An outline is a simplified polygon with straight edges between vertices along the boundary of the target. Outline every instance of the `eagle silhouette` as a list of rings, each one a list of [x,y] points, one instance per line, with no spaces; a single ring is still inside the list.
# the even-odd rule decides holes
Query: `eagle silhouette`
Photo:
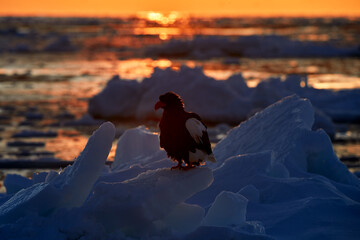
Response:
[[[159,124],[160,132],[160,147],[164,149],[167,153],[168,157],[178,162],[178,165],[171,168],[172,169],[177,168],[187,170],[203,164],[208,160],[212,162],[217,162],[212,152],[211,146],[208,135],[206,126],[202,121],[199,115],[195,113],[185,111],[183,102],[180,96],[173,92],[167,92],[159,97],[159,101],[155,105],[155,111],[162,107],[163,113]],[[182,166],[184,162],[186,166]]]

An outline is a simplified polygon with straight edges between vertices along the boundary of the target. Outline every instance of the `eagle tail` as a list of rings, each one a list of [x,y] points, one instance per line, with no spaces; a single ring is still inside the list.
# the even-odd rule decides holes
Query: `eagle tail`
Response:
[[[209,156],[208,154],[208,160],[214,163],[216,163],[216,159],[213,153],[212,152]]]

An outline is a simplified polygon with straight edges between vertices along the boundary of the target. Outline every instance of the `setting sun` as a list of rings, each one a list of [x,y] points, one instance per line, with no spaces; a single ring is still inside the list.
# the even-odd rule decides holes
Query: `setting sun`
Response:
[[[168,14],[157,12],[150,11],[150,12],[141,13],[137,14],[139,15],[139,17],[145,18],[150,21],[156,22],[156,23],[164,25],[173,24],[179,17],[179,13],[175,12],[171,12]]]

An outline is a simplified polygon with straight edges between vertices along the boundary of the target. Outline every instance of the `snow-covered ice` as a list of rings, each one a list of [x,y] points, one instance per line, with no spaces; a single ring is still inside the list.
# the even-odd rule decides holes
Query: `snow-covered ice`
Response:
[[[186,171],[170,170],[172,163],[160,148],[158,136],[142,126],[127,131],[119,138],[114,164],[110,167],[104,165],[113,141],[115,130],[111,123],[105,123],[93,134],[84,150],[74,164],[60,172],[41,173],[31,180],[9,175],[5,180],[8,190],[7,194],[0,197],[0,236],[5,239],[197,239],[358,239],[360,219],[360,181],[339,160],[333,151],[330,139],[322,130],[313,130],[315,111],[309,100],[290,95],[253,116],[247,121],[229,131],[226,137],[217,144],[214,150],[218,162]]]
[[[169,68],[164,70],[155,67],[154,72],[150,78],[146,78],[140,83],[134,80],[124,80],[116,76],[112,78],[102,92],[92,98],[89,103],[89,113],[94,116],[106,118],[118,117],[123,118],[127,118],[131,117],[140,119],[156,117],[153,109],[155,103],[160,95],[168,91],[173,91],[181,95],[188,109],[196,112],[205,119],[216,122],[224,121],[233,122],[239,119],[244,120],[246,115],[250,112],[251,108],[247,100],[242,98],[235,90],[246,84],[241,82],[245,80],[240,76],[234,77],[227,84],[204,75],[201,68],[190,68],[183,66],[180,71],[175,71]],[[243,106],[236,111],[233,111],[236,106]],[[233,89],[233,85],[238,86]],[[202,91],[196,91],[201,88]],[[197,92],[200,94],[192,94]],[[240,83],[235,82],[240,80]]]
[[[205,75],[201,68],[191,68],[183,66],[177,71],[170,68],[164,69],[155,68],[153,74],[139,83],[134,80],[121,79],[117,76],[113,77],[102,91],[91,99],[89,105],[89,113],[94,116],[105,119],[118,118],[153,119],[160,116],[153,111],[154,105],[161,94],[170,91],[178,93],[183,99],[187,110],[198,113],[204,121],[235,124],[247,119],[254,113],[270,105],[283,98],[294,94],[310,99],[316,110],[314,129],[323,128],[329,136],[334,137],[334,128],[333,121],[340,122],[360,122],[360,90],[345,90],[335,92],[331,90],[317,89],[307,86],[307,77],[299,75],[289,75],[283,80],[279,78],[264,79],[254,88],[249,88],[241,74],[236,74],[223,81],[219,81]]]
[[[117,76],[115,76],[109,80],[106,86],[102,92],[90,99],[89,106],[89,113],[94,116],[109,117],[120,116],[123,118],[127,118],[135,115],[135,111],[137,102],[139,97],[139,82],[132,80],[121,79]]]
[[[168,168],[164,169],[151,170],[141,174],[135,178],[116,183],[99,183],[94,189],[94,193],[85,206],[91,208],[91,213],[103,223],[105,228],[110,232],[119,230],[131,236],[146,236],[156,231],[158,226],[162,230],[167,221],[163,219],[168,217],[169,214],[177,215],[181,213],[171,213],[177,205],[182,203],[188,198],[197,192],[204,189],[210,185],[213,179],[211,170],[207,168],[199,168],[192,172],[172,171]],[[188,211],[189,218],[195,213]],[[169,216],[175,222],[174,216]]]

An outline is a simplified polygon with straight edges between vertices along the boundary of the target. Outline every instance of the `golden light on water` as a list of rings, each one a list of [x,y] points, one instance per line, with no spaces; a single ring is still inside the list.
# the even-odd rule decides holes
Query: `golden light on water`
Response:
[[[118,63],[117,73],[121,78],[126,79],[131,79],[142,80],[143,78],[150,77],[156,67],[164,69],[168,67],[172,67],[173,65],[172,61],[168,59],[163,59],[153,60],[149,58],[144,58],[146,59],[134,59],[124,60]]]
[[[309,85],[310,85],[315,88],[320,89],[359,89],[360,87],[360,78],[356,76],[350,76],[342,74],[321,74],[317,75],[314,76],[310,75],[309,74],[308,80],[309,78]]]
[[[167,33],[163,33],[163,32],[159,34],[159,38],[162,40],[167,40],[169,37]]]
[[[59,135],[57,137],[46,142],[45,150],[51,152],[55,153],[54,157],[58,159],[63,159],[61,160],[69,161],[73,160],[78,157],[80,152],[84,149],[88,141],[89,136],[82,135],[79,133],[75,136],[67,135],[65,131],[58,131]],[[115,156],[116,146],[117,142],[115,140],[108,157],[108,160],[113,161]]]
[[[158,59],[160,60],[155,60],[152,62],[152,66],[155,67],[163,68],[167,68],[172,66],[172,62],[168,59]]]
[[[182,33],[186,33],[190,34],[192,33],[190,30],[186,29],[182,29],[175,27],[166,27],[160,26],[162,27],[157,27],[135,28],[134,30],[134,34],[137,35],[158,35],[161,40],[165,40],[168,39],[169,36],[174,35],[179,35]],[[166,38],[163,37],[166,36]]]
[[[168,40],[170,37],[170,35],[179,35],[181,31],[177,28],[172,28],[168,26],[174,24],[177,20],[182,19],[186,18],[185,17],[180,15],[178,12],[171,12],[167,14],[159,12],[150,11],[150,12],[139,13],[138,15],[139,17],[147,20],[148,21],[153,22],[160,25],[160,27],[140,28],[135,29],[133,33],[137,34],[158,35],[160,40]]]

